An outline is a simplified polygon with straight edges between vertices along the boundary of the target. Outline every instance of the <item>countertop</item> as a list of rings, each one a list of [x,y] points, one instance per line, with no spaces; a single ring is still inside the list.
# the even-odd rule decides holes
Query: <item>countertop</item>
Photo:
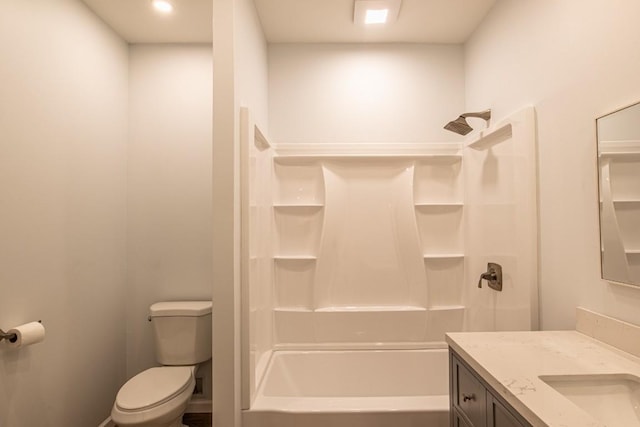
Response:
[[[457,353],[490,385],[515,409],[534,426],[573,427],[594,427],[603,425],[541,380],[538,376],[551,375],[628,374],[640,376],[640,359],[581,333],[576,331],[530,331],[525,332],[494,332],[448,333],[446,339],[451,348]]]

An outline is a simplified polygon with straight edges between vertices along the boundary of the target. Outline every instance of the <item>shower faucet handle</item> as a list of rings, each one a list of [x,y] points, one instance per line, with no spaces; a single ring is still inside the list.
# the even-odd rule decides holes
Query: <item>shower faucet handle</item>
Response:
[[[500,264],[490,262],[487,266],[487,272],[481,274],[478,284],[478,288],[482,288],[482,280],[487,280],[490,288],[498,291],[502,291],[502,268]]]

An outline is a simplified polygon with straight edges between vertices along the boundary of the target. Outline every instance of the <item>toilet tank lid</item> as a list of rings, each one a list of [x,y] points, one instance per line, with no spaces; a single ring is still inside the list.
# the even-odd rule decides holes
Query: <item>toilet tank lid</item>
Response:
[[[150,317],[171,317],[176,316],[197,317],[206,315],[211,313],[212,309],[212,301],[170,301],[166,302],[162,302],[154,303],[150,308]]]

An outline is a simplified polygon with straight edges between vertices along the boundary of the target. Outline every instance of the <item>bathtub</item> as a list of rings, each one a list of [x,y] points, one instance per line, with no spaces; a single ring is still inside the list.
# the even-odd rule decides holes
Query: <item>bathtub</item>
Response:
[[[243,412],[243,427],[363,427],[367,426],[384,427],[447,427],[449,406],[448,389],[448,356],[446,348],[423,350],[349,350],[277,351],[273,353],[250,409]]]

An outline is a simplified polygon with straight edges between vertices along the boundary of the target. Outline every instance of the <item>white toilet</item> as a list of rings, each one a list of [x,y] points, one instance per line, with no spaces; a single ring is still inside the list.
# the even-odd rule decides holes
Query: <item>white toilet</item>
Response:
[[[156,357],[158,362],[164,366],[151,368],[140,373],[125,383],[118,392],[111,414],[112,421],[118,426],[155,427],[184,427],[181,420],[194,389],[197,364],[209,360],[212,353],[212,324],[211,317],[212,301],[184,301],[182,302],[161,302],[153,304],[150,308],[150,318],[154,332]]]

